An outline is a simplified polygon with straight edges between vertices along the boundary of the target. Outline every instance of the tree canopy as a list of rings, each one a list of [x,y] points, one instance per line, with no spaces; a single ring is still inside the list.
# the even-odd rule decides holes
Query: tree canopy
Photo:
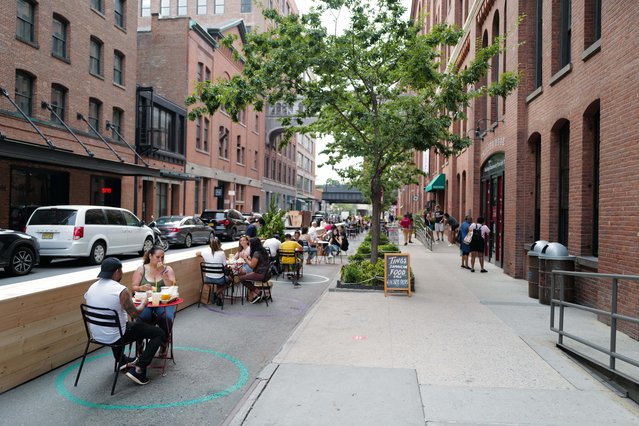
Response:
[[[443,47],[456,45],[463,35],[461,29],[442,24],[437,25],[427,34],[420,33],[420,26],[402,19],[404,9],[399,0],[318,0],[308,14],[282,16],[272,9],[263,12],[274,24],[269,31],[249,34],[243,52],[236,52],[244,62],[243,72],[227,81],[202,82],[186,103],[193,106],[189,114],[192,119],[202,114],[212,114],[222,106],[236,121],[240,111],[251,105],[260,110],[267,104],[283,103],[289,105],[300,103],[301,108],[282,122],[286,129],[283,145],[296,133],[333,136],[323,152],[329,156],[328,164],[335,166],[346,158],[362,158],[361,165],[336,170],[339,176],[346,179],[370,197],[373,209],[372,238],[372,262],[376,261],[380,230],[379,221],[384,193],[391,193],[403,184],[416,183],[421,172],[414,164],[413,153],[432,149],[445,156],[456,155],[472,143],[471,139],[451,133],[453,121],[464,119],[464,110],[473,98],[486,94],[505,97],[518,83],[517,73],[502,73],[500,80],[487,87],[479,85],[490,67],[490,59],[505,48],[504,38],[498,38],[494,44],[476,52],[473,60],[463,70],[441,63]],[[350,10],[350,23],[341,34],[331,34],[322,26],[321,13],[341,8]]]

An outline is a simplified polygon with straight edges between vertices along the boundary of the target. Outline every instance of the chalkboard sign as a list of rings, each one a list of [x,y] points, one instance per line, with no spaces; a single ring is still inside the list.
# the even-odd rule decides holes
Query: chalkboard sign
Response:
[[[410,255],[407,253],[385,253],[384,258],[384,292],[386,297],[388,291],[407,291],[409,296],[411,296],[410,275]]]

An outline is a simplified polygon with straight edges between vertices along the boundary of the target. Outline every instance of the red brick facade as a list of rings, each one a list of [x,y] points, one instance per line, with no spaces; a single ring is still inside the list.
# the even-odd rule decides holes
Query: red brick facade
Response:
[[[428,12],[425,31],[441,21],[463,25],[467,33],[449,58],[460,68],[472,60],[475,48],[473,40],[492,42],[493,36],[508,33],[508,50],[499,56],[497,64],[489,73],[488,83],[505,70],[522,72],[520,87],[506,99],[477,99],[467,113],[469,118],[454,129],[461,134],[473,135],[472,129],[479,126],[483,137],[456,158],[442,159],[430,154],[430,179],[441,173],[446,174],[446,191],[428,194],[454,216],[461,218],[465,215],[495,217],[488,209],[494,176],[504,179],[499,201],[502,223],[489,223],[494,232],[501,225],[500,241],[491,241],[492,246],[503,243],[503,254],[491,253],[491,260],[517,279],[526,276],[526,250],[535,239],[563,242],[577,259],[577,269],[602,273],[639,274],[637,259],[639,252],[639,191],[639,115],[639,78],[635,70],[639,64],[634,41],[639,35],[635,23],[639,17],[639,6],[633,1],[602,2],[600,38],[596,36],[594,1],[572,1],[570,32],[562,25],[561,1],[542,1],[541,51],[537,51],[537,2],[494,1],[413,1],[412,17]],[[596,287],[578,281],[577,296],[583,304],[604,306],[608,288],[599,295]],[[625,312],[635,312],[639,299],[639,290],[635,284],[620,292]],[[488,160],[504,153],[503,174],[489,176],[485,169]],[[524,15],[522,23],[516,27],[517,17]],[[569,45],[570,57],[562,56]],[[471,45],[466,55],[464,45]]]

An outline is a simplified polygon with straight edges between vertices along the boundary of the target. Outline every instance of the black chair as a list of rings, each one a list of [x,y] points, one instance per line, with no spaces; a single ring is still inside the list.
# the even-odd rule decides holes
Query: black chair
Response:
[[[227,279],[227,283],[225,286],[225,293],[230,286],[231,290],[231,294],[230,296],[232,305],[233,299],[233,286],[228,284],[229,282],[228,278],[229,274],[228,268],[224,265],[220,263],[212,263],[200,262],[201,275],[202,283],[200,291],[200,296],[198,300],[198,308],[200,307],[202,294],[204,286],[206,285],[210,286],[208,295],[207,299],[207,303],[210,303],[212,293],[213,295],[214,284],[219,286],[223,284],[217,284],[205,282],[206,275],[207,273],[218,274],[223,274]],[[223,303],[222,308],[223,310]]]
[[[264,277],[261,281],[252,280],[254,286],[262,291],[262,301],[263,299],[268,307],[268,300],[273,301],[272,296],[272,288],[273,284],[271,280],[271,275],[270,270]],[[247,290],[245,296],[248,297]]]
[[[294,284],[297,284],[300,278],[303,274],[303,267],[304,263],[303,256],[303,252],[292,250],[279,250],[278,253],[279,262],[282,270],[288,277],[292,279]],[[291,258],[294,258],[294,263],[288,263],[284,261],[290,261]]]
[[[115,360],[114,371],[114,377],[111,391],[111,395],[114,394],[123,353],[127,343],[120,343],[123,337],[122,326],[118,313],[112,309],[95,307],[84,304],[80,304],[81,311],[87,337],[87,343],[75,381],[74,386],[77,386],[79,379],[88,351],[90,344],[97,344],[119,349],[120,357]],[[114,343],[106,343],[95,340],[92,335],[89,328],[89,324],[103,327],[114,328],[118,330],[120,338]]]

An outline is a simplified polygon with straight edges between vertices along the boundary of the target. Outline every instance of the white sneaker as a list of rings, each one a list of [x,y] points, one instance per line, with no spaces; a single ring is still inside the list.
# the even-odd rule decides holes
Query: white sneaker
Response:
[[[449,242],[448,247],[452,247],[454,245],[450,243]]]
[[[328,254],[327,258],[328,256],[328,259],[332,259],[333,257],[333,255],[332,254]]]

